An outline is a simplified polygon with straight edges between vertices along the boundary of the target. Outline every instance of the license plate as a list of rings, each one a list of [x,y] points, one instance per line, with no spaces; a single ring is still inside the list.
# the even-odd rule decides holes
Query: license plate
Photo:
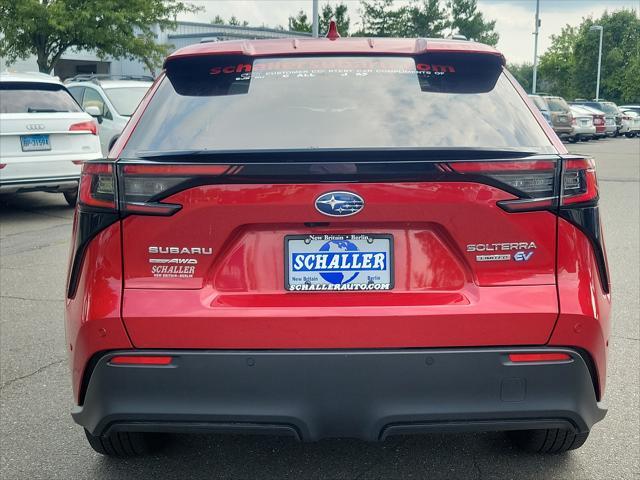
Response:
[[[311,234],[285,236],[285,288],[292,292],[335,291],[359,292],[370,291],[387,291],[393,289],[393,236],[386,234]]]
[[[49,135],[39,134],[41,135],[25,135],[20,137],[21,143],[22,151],[46,151],[51,150],[51,146],[49,140]]]
[[[558,118],[558,122],[562,123],[567,122],[567,117],[562,115],[561,114]]]
[[[581,120],[581,125],[584,126],[589,126],[589,121],[587,120],[583,120],[582,122]]]

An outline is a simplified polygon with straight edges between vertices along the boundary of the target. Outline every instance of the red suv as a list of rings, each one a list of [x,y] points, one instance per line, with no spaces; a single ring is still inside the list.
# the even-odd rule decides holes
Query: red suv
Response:
[[[582,446],[592,426],[606,415],[600,404],[605,384],[610,305],[609,280],[598,207],[598,190],[593,160],[570,154],[504,66],[502,54],[482,44],[434,39],[327,38],[221,42],[193,45],[173,53],[106,160],[83,165],[67,284],[66,327],[76,405],[73,415],[96,452],[123,457],[148,451],[165,432],[221,432],[283,434],[308,442],[331,437],[353,437],[375,442],[394,435],[439,431],[504,430],[523,448],[540,452],[561,452]]]

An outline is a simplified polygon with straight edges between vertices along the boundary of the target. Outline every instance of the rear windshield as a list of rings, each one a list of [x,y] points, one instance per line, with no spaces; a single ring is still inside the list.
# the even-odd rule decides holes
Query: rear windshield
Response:
[[[78,112],[82,111],[80,107],[69,93],[63,86],[55,84],[42,84],[31,82],[0,82],[0,113],[72,112]]]
[[[530,96],[530,97],[533,101],[539,110],[540,109],[545,111],[550,109],[549,108],[547,104],[543,98],[539,96]]]
[[[617,114],[619,113],[617,106],[613,103],[603,102],[602,105],[603,108],[606,113]]]
[[[567,102],[563,98],[559,97],[546,97],[545,99],[548,105],[550,110],[554,112],[565,112],[569,111],[569,106]]]
[[[485,55],[430,54],[419,57],[323,57],[250,59],[242,56],[218,56],[177,59],[168,64],[167,72],[121,156],[132,158],[150,152],[278,149],[375,148],[480,148],[522,150],[540,153],[552,153],[553,147],[521,97],[503,73],[502,65],[497,57]]]
[[[122,116],[131,116],[138,105],[148,90],[148,87],[121,87],[117,88],[104,89],[106,94],[118,113]]]

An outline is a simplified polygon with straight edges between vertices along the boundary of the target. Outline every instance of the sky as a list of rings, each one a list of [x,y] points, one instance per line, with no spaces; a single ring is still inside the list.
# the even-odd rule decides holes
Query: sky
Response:
[[[478,0],[479,9],[487,19],[496,20],[496,30],[501,35],[497,47],[506,57],[509,63],[532,62],[534,53],[534,38],[532,34],[534,29],[535,0]],[[227,19],[233,15],[242,20],[248,21],[251,26],[274,26],[279,24],[286,27],[289,15],[294,15],[300,10],[305,10],[310,16],[312,7],[312,0],[188,0],[193,4],[203,7],[204,10],[196,14],[183,15],[178,19],[202,22],[208,22],[218,14]],[[640,0],[540,0],[540,15],[541,23],[538,52],[542,54],[551,43],[550,36],[559,33],[565,24],[578,25],[583,17],[598,17],[606,10],[611,11],[627,7],[640,12]],[[359,0],[341,0],[348,5],[352,26],[359,21]],[[335,4],[341,2],[334,0],[319,0],[320,6],[326,3]],[[395,0],[398,5],[409,2],[406,0]]]

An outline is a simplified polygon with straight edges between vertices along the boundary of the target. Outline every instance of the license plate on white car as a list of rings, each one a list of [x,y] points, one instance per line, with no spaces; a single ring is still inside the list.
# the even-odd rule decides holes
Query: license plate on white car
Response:
[[[20,136],[22,150],[23,152],[30,151],[46,151],[51,150],[51,147],[49,139],[49,135],[43,134],[37,135],[26,135]]]
[[[285,236],[285,288],[291,292],[338,291],[355,292],[372,291],[387,291],[393,289],[393,236],[386,234],[311,234]]]

